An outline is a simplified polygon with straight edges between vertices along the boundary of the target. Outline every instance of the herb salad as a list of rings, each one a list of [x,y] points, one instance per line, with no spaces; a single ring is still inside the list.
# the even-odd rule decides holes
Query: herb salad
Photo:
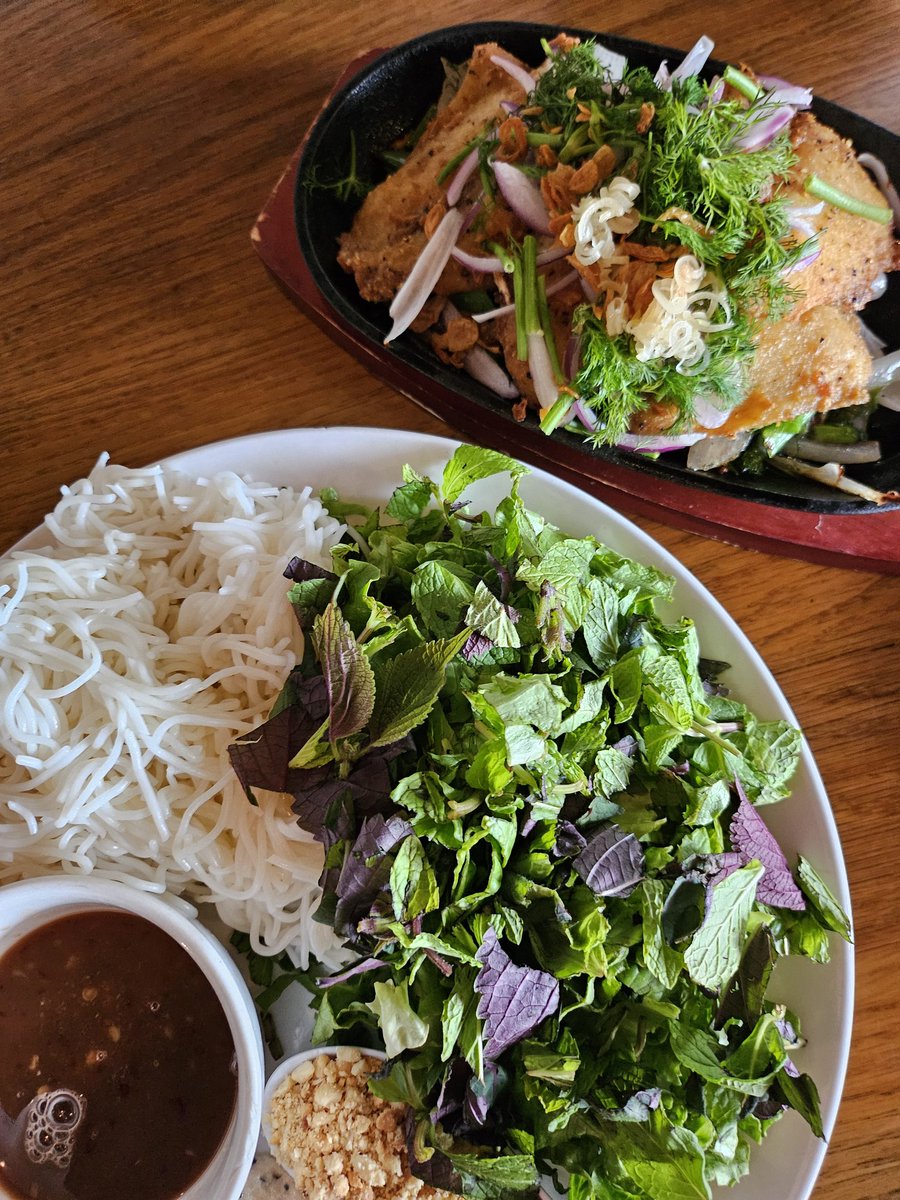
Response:
[[[407,468],[383,513],[324,494],[330,512],[352,522],[353,532],[332,551],[332,571],[292,560],[290,597],[307,638],[304,653],[266,725],[231,749],[243,785],[291,792],[298,819],[326,848],[319,918],[331,923],[348,948],[348,965],[336,975],[307,974],[317,1013],[315,1041],[383,1044],[390,1058],[373,1090],[410,1106],[408,1135],[411,1169],[434,1185],[472,1197],[536,1196],[541,1177],[565,1172],[570,1200],[709,1196],[711,1184],[733,1182],[748,1169],[751,1147],[789,1106],[822,1135],[816,1085],[790,1061],[802,1038],[800,1018],[765,995],[773,965],[784,954],[827,960],[829,929],[849,937],[846,918],[809,862],[789,863],[765,824],[764,807],[788,797],[801,735],[785,723],[760,721],[716,682],[725,664],[703,660],[692,622],[665,623],[656,608],[671,595],[671,579],[588,538],[571,538],[526,508],[517,490],[525,468],[495,452],[460,446],[436,483]],[[511,490],[493,514],[470,512],[465,498],[475,482],[508,471]]]

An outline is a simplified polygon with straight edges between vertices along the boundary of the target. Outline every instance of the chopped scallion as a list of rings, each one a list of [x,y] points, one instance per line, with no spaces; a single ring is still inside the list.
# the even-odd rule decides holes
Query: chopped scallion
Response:
[[[758,99],[763,93],[763,89],[744,73],[729,65],[723,73],[724,81],[752,102]]]
[[[894,218],[891,208],[870,204],[846,193],[828,183],[815,174],[810,174],[805,182],[804,188],[809,194],[849,213],[884,224],[890,223]]]

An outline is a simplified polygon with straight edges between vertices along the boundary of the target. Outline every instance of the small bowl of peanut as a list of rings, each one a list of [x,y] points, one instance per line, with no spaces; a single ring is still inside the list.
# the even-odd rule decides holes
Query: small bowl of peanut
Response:
[[[368,1079],[380,1070],[386,1057],[383,1052],[355,1047],[336,1046],[312,1049],[290,1057],[277,1065],[266,1085],[263,1106],[262,1130],[276,1163],[291,1177],[306,1200],[429,1200],[444,1195],[409,1173],[404,1127],[406,1106],[384,1100],[369,1091]]]

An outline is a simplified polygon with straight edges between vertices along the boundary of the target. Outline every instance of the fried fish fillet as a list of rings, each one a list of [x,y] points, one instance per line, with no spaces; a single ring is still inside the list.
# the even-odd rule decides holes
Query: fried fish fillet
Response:
[[[864,403],[869,399],[868,382],[871,370],[871,358],[859,332],[858,321],[853,313],[828,305],[818,305],[800,313],[763,326],[750,367],[748,392],[741,404],[730,413],[726,422],[713,432],[720,436],[730,436],[744,430],[761,428],[803,414],[809,414]]]
[[[354,274],[362,298],[375,302],[392,300],[426,245],[425,218],[432,208],[443,201],[446,188],[437,182],[438,172],[490,123],[503,116],[500,101],[523,101],[524,90],[503,70],[490,61],[493,54],[511,58],[494,43],[476,46],[462,83],[452,100],[433,118],[402,167],[367,195],[349,231],[341,236],[338,260],[343,268]],[[451,260],[435,291],[444,295],[478,286],[478,278]]]
[[[874,297],[873,285],[880,275],[900,266],[897,246],[890,223],[883,224],[826,204],[822,212],[806,218],[818,234],[820,254],[813,262],[789,275],[789,284],[801,293],[793,309],[795,315],[819,305],[832,305],[860,309]],[[879,207],[886,206],[882,194],[858,161],[852,143],[818,121],[810,112],[796,114],[791,124],[790,137],[798,160],[788,187],[780,193],[790,205],[801,209],[816,205],[815,198],[803,190],[805,182],[812,173],[851,197]]]

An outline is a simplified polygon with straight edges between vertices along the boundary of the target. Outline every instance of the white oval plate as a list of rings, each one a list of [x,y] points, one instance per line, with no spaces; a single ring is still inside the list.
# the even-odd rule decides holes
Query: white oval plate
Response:
[[[399,481],[404,463],[436,479],[458,442],[449,439],[396,430],[336,426],[275,431],[215,443],[168,458],[167,464],[199,478],[228,469],[272,484],[335,488],[342,496],[383,504]],[[689,615],[696,623],[704,655],[732,664],[724,678],[733,693],[761,717],[798,722],[766,664],[731,617],[700,582],[667,551],[620,514],[571,485],[535,469],[522,482],[521,493],[527,504],[575,536],[592,534],[618,552],[666,571],[677,580],[672,616]],[[834,936],[832,961],[825,966],[794,958],[780,964],[771,993],[799,1013],[809,1045],[795,1057],[799,1065],[815,1079],[820,1092],[826,1137],[833,1128],[846,1072],[853,1010],[854,964],[852,948]],[[815,866],[849,914],[850,907],[847,879],[837,829],[812,752],[804,747],[791,798],[766,809],[766,819],[790,859],[800,852]],[[808,1200],[825,1155],[826,1143],[814,1138],[801,1118],[789,1111],[752,1155],[750,1175],[724,1194],[739,1200]],[[488,481],[466,493],[475,504],[489,508],[503,497],[504,482]],[[284,1046],[288,1054],[304,1049],[301,1032]],[[295,1030],[309,1026],[298,1011]],[[38,531],[26,540],[37,545]]]

